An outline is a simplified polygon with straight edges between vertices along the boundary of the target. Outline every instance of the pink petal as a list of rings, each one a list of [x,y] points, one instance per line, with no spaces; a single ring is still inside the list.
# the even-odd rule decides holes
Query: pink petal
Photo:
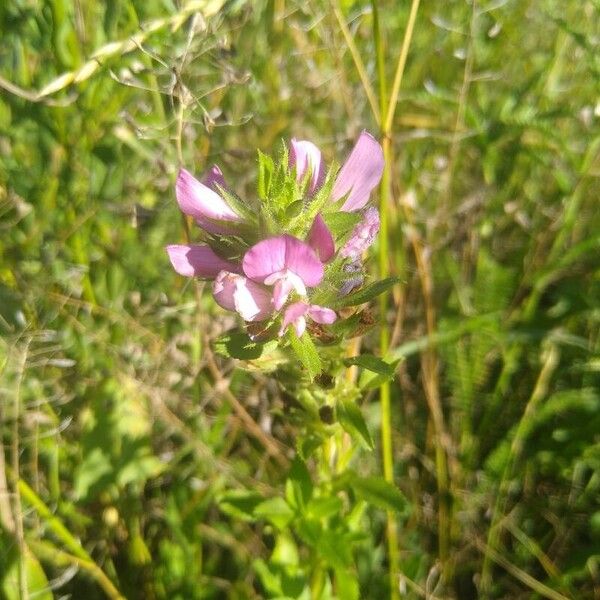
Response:
[[[280,310],[284,305],[288,299],[289,295],[293,288],[293,284],[291,282],[288,278],[282,278],[277,281],[274,286],[273,291],[273,304],[276,310]]]
[[[258,321],[266,319],[273,311],[271,296],[267,289],[238,274],[225,271],[221,271],[217,276],[213,284],[213,295],[217,303],[227,310],[238,312],[246,321]]]
[[[380,224],[379,213],[376,207],[369,207],[365,212],[362,221],[356,225],[349,239],[340,250],[341,257],[349,257],[354,260],[359,259],[364,251],[366,251],[373,243],[379,231]]]
[[[180,169],[176,184],[176,195],[179,206],[182,212],[195,218],[203,225],[207,219],[213,219],[237,222],[242,220],[217,193],[196,179],[186,169]],[[209,179],[212,183],[216,182],[217,178],[210,176]]]
[[[230,311],[235,311],[235,303],[234,296],[236,288],[236,278],[241,276],[224,270],[219,272],[214,281],[212,286],[213,296],[216,302],[223,308]]]
[[[309,310],[309,306],[303,302],[297,302],[290,305],[285,311],[279,335],[282,336],[289,325],[294,323],[298,336],[301,336],[306,326],[306,321],[304,317]],[[301,332],[298,331],[299,327],[296,326],[296,321],[302,320],[304,325],[300,324]]]
[[[226,188],[226,183],[224,177],[220,168],[216,165],[212,165],[210,169],[206,172],[202,179],[202,184],[210,188],[216,192],[218,192],[218,185],[222,188]]]
[[[219,257],[210,247],[203,245],[170,245],[166,247],[172,265],[176,272],[182,275],[189,277],[214,278],[220,271],[224,270],[234,272],[239,272],[240,266]]]
[[[236,310],[242,317],[246,321],[259,321],[267,319],[273,312],[272,298],[270,292],[259,284],[245,278],[241,278],[238,282],[237,288],[234,297]]]
[[[203,176],[201,183],[209,188],[218,195],[219,191],[218,186],[226,189],[226,182],[220,169],[217,165],[213,165]],[[222,223],[217,223],[214,221],[205,217],[196,216],[196,223],[207,232],[215,234],[230,234],[236,231],[234,228]],[[236,214],[236,221],[241,220]]]
[[[359,210],[367,204],[371,192],[378,184],[382,176],[384,165],[383,151],[377,140],[367,132],[363,131],[353,149],[338,174],[332,193],[333,200],[338,200],[349,192],[348,196],[341,209],[345,211]]]
[[[261,283],[272,274],[282,271],[285,267],[286,251],[286,247],[285,236],[280,236],[261,241],[249,249],[244,256],[242,264],[244,273],[253,280]]]
[[[294,321],[293,325],[297,335],[297,337],[301,337],[305,331],[307,323],[306,322],[306,318],[304,317],[300,317]]]
[[[308,315],[316,322],[322,324],[330,324],[336,321],[337,317],[336,312],[329,308],[316,305],[311,305],[308,310]]]
[[[288,235],[284,235],[286,245],[285,266],[300,277],[306,286],[311,287],[317,286],[323,278],[324,274],[324,269],[323,265],[311,247],[297,238]]]
[[[323,277],[324,273],[323,265],[310,246],[295,237],[288,235],[282,235],[261,241],[248,250],[243,259],[243,269],[245,274],[253,280],[262,283],[270,276],[281,271],[288,269],[300,277],[306,286],[313,287],[319,284]]]
[[[307,237],[307,242],[314,250],[322,262],[327,262],[335,255],[335,245],[333,237],[325,222],[320,214],[318,214],[315,219]]]
[[[292,139],[290,143],[289,163],[289,167],[296,167],[297,180],[301,181],[309,170],[311,171],[311,178],[309,186],[309,192],[312,193],[321,185],[325,174],[320,150],[312,142],[301,140]]]

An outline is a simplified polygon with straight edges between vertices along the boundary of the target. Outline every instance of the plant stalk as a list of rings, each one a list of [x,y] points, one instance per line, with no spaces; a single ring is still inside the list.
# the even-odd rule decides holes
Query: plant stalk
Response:
[[[379,88],[379,121],[384,159],[384,167],[380,189],[380,223],[379,246],[379,274],[382,279],[389,275],[388,251],[388,238],[389,222],[388,211],[390,196],[391,170],[392,163],[390,129],[386,130],[388,101],[387,96],[387,85],[385,69],[385,50],[381,32],[377,0],[372,0],[373,22],[373,35],[375,43],[376,60]],[[383,473],[386,481],[393,484],[394,480],[393,447],[392,439],[391,394],[390,385],[386,382],[380,387],[381,424],[381,434]],[[399,549],[396,516],[388,510],[386,528],[389,566],[390,596],[391,600],[397,600],[399,596]],[[382,295],[379,302],[381,319],[380,338],[379,343],[381,356],[385,356],[389,348],[389,332],[386,321],[387,311],[386,297]]]

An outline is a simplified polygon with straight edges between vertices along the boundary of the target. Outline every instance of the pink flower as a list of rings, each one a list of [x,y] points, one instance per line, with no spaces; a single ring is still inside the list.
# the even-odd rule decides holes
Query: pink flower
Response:
[[[360,258],[363,252],[371,246],[375,239],[379,230],[380,223],[378,210],[374,207],[370,207],[365,211],[363,219],[354,229],[349,240],[344,245],[340,251],[340,255],[355,260]]]
[[[168,245],[166,249],[172,265],[176,272],[184,276],[205,278],[212,279],[222,270],[238,273],[240,272],[240,265],[223,259],[216,254],[209,246],[203,245]]]
[[[279,336],[283,335],[288,327],[292,324],[298,337],[302,336],[306,328],[306,317],[308,316],[317,323],[324,324],[331,324],[337,319],[337,315],[332,309],[316,305],[310,305],[304,302],[297,302],[290,305],[285,311],[281,328],[279,332]]]
[[[348,195],[340,210],[349,212],[362,209],[368,202],[371,192],[378,184],[383,173],[384,161],[382,148],[376,139],[367,132],[363,131],[338,174],[332,192],[332,200],[336,201]],[[307,141],[298,141],[293,139],[290,146],[290,166],[296,166],[298,180],[302,179],[310,165],[312,172],[310,189],[311,193],[321,184],[324,176],[325,169],[322,163],[321,153],[315,145]]]
[[[280,310],[287,300],[290,293],[294,289],[300,296],[306,296],[306,287],[316,287],[324,277],[324,267],[312,248],[307,244],[292,236],[286,234],[261,241],[248,250],[244,256],[242,263],[243,270],[246,276],[257,283],[274,286],[273,295],[273,303],[276,310]]]
[[[224,189],[226,188],[226,183],[224,177],[220,168],[216,165],[212,165],[209,169],[204,175],[202,179],[202,184],[210,188],[214,191],[218,193],[218,188],[220,187]]]
[[[176,184],[176,198],[182,213],[194,217],[197,223],[209,233],[226,234],[232,232],[232,228],[228,223],[234,224],[242,222],[242,218],[231,208],[218,192],[217,184],[224,188],[225,181],[218,166],[213,166],[206,175],[203,183],[199,181],[189,172],[182,168],[179,172]]]
[[[245,321],[259,321],[264,320],[272,314],[273,308],[271,294],[265,287],[252,281],[241,275],[221,270],[213,283],[213,295],[217,303],[227,310],[234,311],[241,315]]]
[[[328,262],[335,255],[335,243],[331,232],[320,214],[315,217],[315,218],[312,226],[308,234],[306,241],[311,248],[315,251],[320,260],[324,263]]]
[[[311,141],[297,140],[293,138],[290,143],[289,160],[289,168],[295,167],[297,179],[300,183],[310,169],[311,174],[311,178],[308,190],[312,194],[322,184],[325,174],[320,150]]]
[[[371,192],[380,182],[384,166],[384,160],[382,148],[376,139],[367,132],[363,131],[354,147],[338,174],[332,193],[332,200],[337,200],[348,194],[341,210],[349,212],[359,210],[368,203]]]

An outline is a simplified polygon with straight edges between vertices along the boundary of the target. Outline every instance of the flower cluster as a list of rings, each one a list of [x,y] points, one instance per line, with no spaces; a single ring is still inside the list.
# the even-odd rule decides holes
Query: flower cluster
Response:
[[[205,243],[196,245],[171,245],[166,248],[173,267],[181,275],[213,280],[212,290],[215,301],[226,310],[237,312],[246,322],[265,322],[265,331],[273,325],[281,337],[291,325],[299,338],[307,328],[307,318],[319,324],[331,324],[337,319],[336,312],[326,304],[362,284],[362,255],[375,239],[380,224],[376,207],[366,207],[371,193],[380,181],[384,162],[380,144],[369,134],[364,131],[338,173],[334,167],[327,170],[319,150],[312,142],[293,139],[277,165],[268,157],[259,153],[259,203],[243,202],[229,189],[219,168],[214,165],[200,181],[185,169],[180,170],[176,185],[177,201],[182,212],[193,217],[204,233]]]

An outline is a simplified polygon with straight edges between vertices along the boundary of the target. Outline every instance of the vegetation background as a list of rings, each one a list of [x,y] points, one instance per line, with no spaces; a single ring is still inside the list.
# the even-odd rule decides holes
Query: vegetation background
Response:
[[[390,390],[391,416],[382,423],[377,392],[367,394],[361,406],[374,437],[383,424],[392,426],[394,480],[407,504],[397,516],[401,598],[599,598],[600,594],[600,5],[598,0],[450,0],[446,1],[204,0],[6,0],[0,4],[0,440],[0,597],[15,599],[167,598],[171,599],[296,597],[273,565],[300,568],[306,554],[273,553],[273,526],[266,519],[252,519],[227,498],[257,489],[269,496],[286,478],[283,462],[295,442],[284,404],[268,378],[232,360],[207,361],[205,345],[235,322],[171,270],[163,247],[184,237],[172,187],[180,161],[199,174],[211,162],[219,163],[241,197],[255,193],[256,147],[268,153],[292,136],[315,141],[328,159],[342,159],[361,129],[388,133],[391,194],[383,203],[388,230],[372,271],[387,270],[404,281],[388,296],[379,325],[365,335],[361,346],[378,354],[382,334],[389,361],[400,360]],[[338,597],[389,598],[385,512],[372,506],[358,520],[362,534],[353,555],[354,591],[329,590]],[[408,52],[396,110],[389,128],[381,127],[404,39]],[[357,453],[354,467],[372,476],[381,473],[380,448]],[[412,10],[416,16],[411,40],[405,34]]]

